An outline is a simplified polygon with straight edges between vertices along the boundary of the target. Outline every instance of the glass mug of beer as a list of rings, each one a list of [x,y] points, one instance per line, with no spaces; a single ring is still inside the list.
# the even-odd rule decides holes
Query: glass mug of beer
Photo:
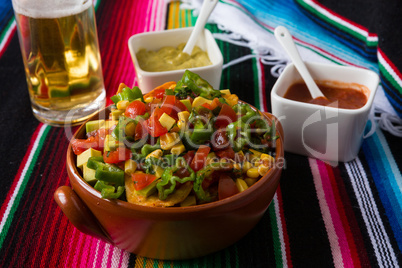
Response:
[[[105,92],[96,26],[94,7],[91,0],[12,0],[26,75],[33,113],[37,119],[45,123],[56,126],[75,125],[80,123],[105,106]]]

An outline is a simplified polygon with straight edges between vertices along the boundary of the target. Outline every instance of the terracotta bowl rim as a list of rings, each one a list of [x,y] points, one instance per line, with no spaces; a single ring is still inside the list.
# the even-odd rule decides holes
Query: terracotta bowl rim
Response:
[[[209,210],[215,210],[224,211],[228,209],[228,207],[236,207],[243,206],[250,203],[260,195],[265,193],[273,181],[270,184],[270,179],[275,177],[283,168],[275,165],[260,179],[254,184],[246,190],[233,196],[220,200],[194,206],[184,207],[152,207],[135,204],[120,200],[102,199],[100,193],[84,180],[78,171],[75,162],[75,156],[72,150],[71,141],[70,142],[67,151],[66,160],[67,170],[71,184],[76,192],[75,185],[78,184],[86,194],[90,195],[96,199],[99,204],[109,205],[135,212],[141,212],[150,214],[155,213],[159,215],[168,214],[168,215],[179,214]],[[278,137],[276,141],[276,154],[275,159],[277,160],[284,157],[283,139],[284,139],[281,125],[278,119],[273,115],[269,113],[275,121],[276,129]],[[109,114],[111,105],[109,106],[94,115],[82,124],[76,131],[71,139],[72,140],[82,132],[87,121],[96,120],[101,112],[107,110],[105,115]],[[272,119],[265,114],[261,112],[262,115],[272,123]],[[250,105],[253,109],[258,110],[254,106]],[[278,179],[280,181],[280,173]]]

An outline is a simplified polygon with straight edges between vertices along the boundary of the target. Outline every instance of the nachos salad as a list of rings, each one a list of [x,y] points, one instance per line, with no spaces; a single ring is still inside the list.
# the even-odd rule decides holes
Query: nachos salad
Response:
[[[88,121],[85,126],[87,136],[83,139],[75,139],[71,141],[72,150],[77,156],[77,166],[85,180],[101,193],[102,198],[123,200],[132,203],[147,206],[165,207],[176,206],[189,206],[211,202],[229,197],[245,190],[266,174],[275,163],[274,148],[276,136],[275,124],[267,121],[259,111],[254,110],[247,104],[238,101],[238,97],[229,90],[215,90],[201,77],[187,70],[179,82],[168,82],[143,95],[138,87],[130,88],[121,83],[116,95],[111,97],[113,103],[108,119]]]

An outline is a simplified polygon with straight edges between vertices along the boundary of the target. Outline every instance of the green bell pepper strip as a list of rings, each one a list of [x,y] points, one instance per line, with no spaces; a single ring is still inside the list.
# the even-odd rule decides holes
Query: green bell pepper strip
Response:
[[[164,200],[172,193],[173,193],[176,187],[177,182],[181,183],[185,183],[189,181],[194,181],[195,179],[195,173],[188,165],[183,157],[178,157],[175,162],[175,165],[171,167],[165,169],[164,173],[162,175],[161,179],[157,184],[156,186],[158,190],[159,199]],[[190,176],[182,178],[180,178],[177,176],[173,175],[177,170],[182,167],[184,167],[190,172]]]
[[[116,187],[108,184],[104,182],[99,180],[95,185],[94,188],[99,191],[101,192],[101,194],[102,198],[109,199],[118,199],[123,193],[125,189],[123,186],[118,186],[116,191]]]
[[[130,102],[134,100],[139,99],[144,102],[143,95],[141,91],[138,87],[133,87],[131,90],[129,87],[125,87],[121,92],[111,97],[111,99],[116,105],[119,101],[124,100],[126,100]]]
[[[124,185],[124,171],[114,165],[106,163],[103,162],[103,157],[99,156],[101,157],[91,157],[88,159],[87,166],[88,168],[95,169],[95,178],[98,180],[110,183],[114,183],[115,185],[120,186]]]
[[[161,149],[160,144],[160,140],[158,137],[157,143],[153,145],[147,144],[144,145],[141,150],[141,155],[145,157],[149,154],[158,149]]]
[[[221,93],[219,90],[215,90],[209,83],[198,75],[188,70],[186,70],[182,77],[182,80],[178,81],[174,90],[175,94],[180,97],[184,96],[184,94],[188,95],[188,89],[190,89],[195,95],[203,97],[208,99],[212,99],[216,97],[221,97]]]
[[[143,115],[138,115],[133,119],[129,117],[122,115],[119,118],[119,120],[116,126],[112,132],[112,136],[117,140],[121,141],[126,137],[125,132],[125,128],[128,123],[133,122],[134,122],[136,126],[141,120],[145,120],[149,118],[149,114],[148,112]]]

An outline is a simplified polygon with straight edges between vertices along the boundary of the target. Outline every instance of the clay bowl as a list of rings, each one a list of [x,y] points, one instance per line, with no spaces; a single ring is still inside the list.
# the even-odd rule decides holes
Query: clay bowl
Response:
[[[176,260],[193,258],[203,256],[223,249],[233,244],[247,234],[259,221],[267,209],[272,200],[279,183],[284,159],[283,138],[283,131],[279,121],[272,114],[263,114],[270,121],[275,120],[277,133],[279,137],[276,141],[276,165],[264,176],[253,185],[243,192],[222,200],[206,204],[189,207],[177,207],[163,208],[142,206],[118,200],[102,199],[100,193],[84,181],[76,167],[76,157],[73,152],[70,143],[67,153],[67,170],[70,180],[71,186],[62,186],[55,191],[54,196],[57,203],[73,225],[82,232],[101,239],[129,252],[150,258]],[[109,107],[88,120],[107,118],[110,111]],[[85,123],[75,133],[74,138],[83,138],[85,134]]]

